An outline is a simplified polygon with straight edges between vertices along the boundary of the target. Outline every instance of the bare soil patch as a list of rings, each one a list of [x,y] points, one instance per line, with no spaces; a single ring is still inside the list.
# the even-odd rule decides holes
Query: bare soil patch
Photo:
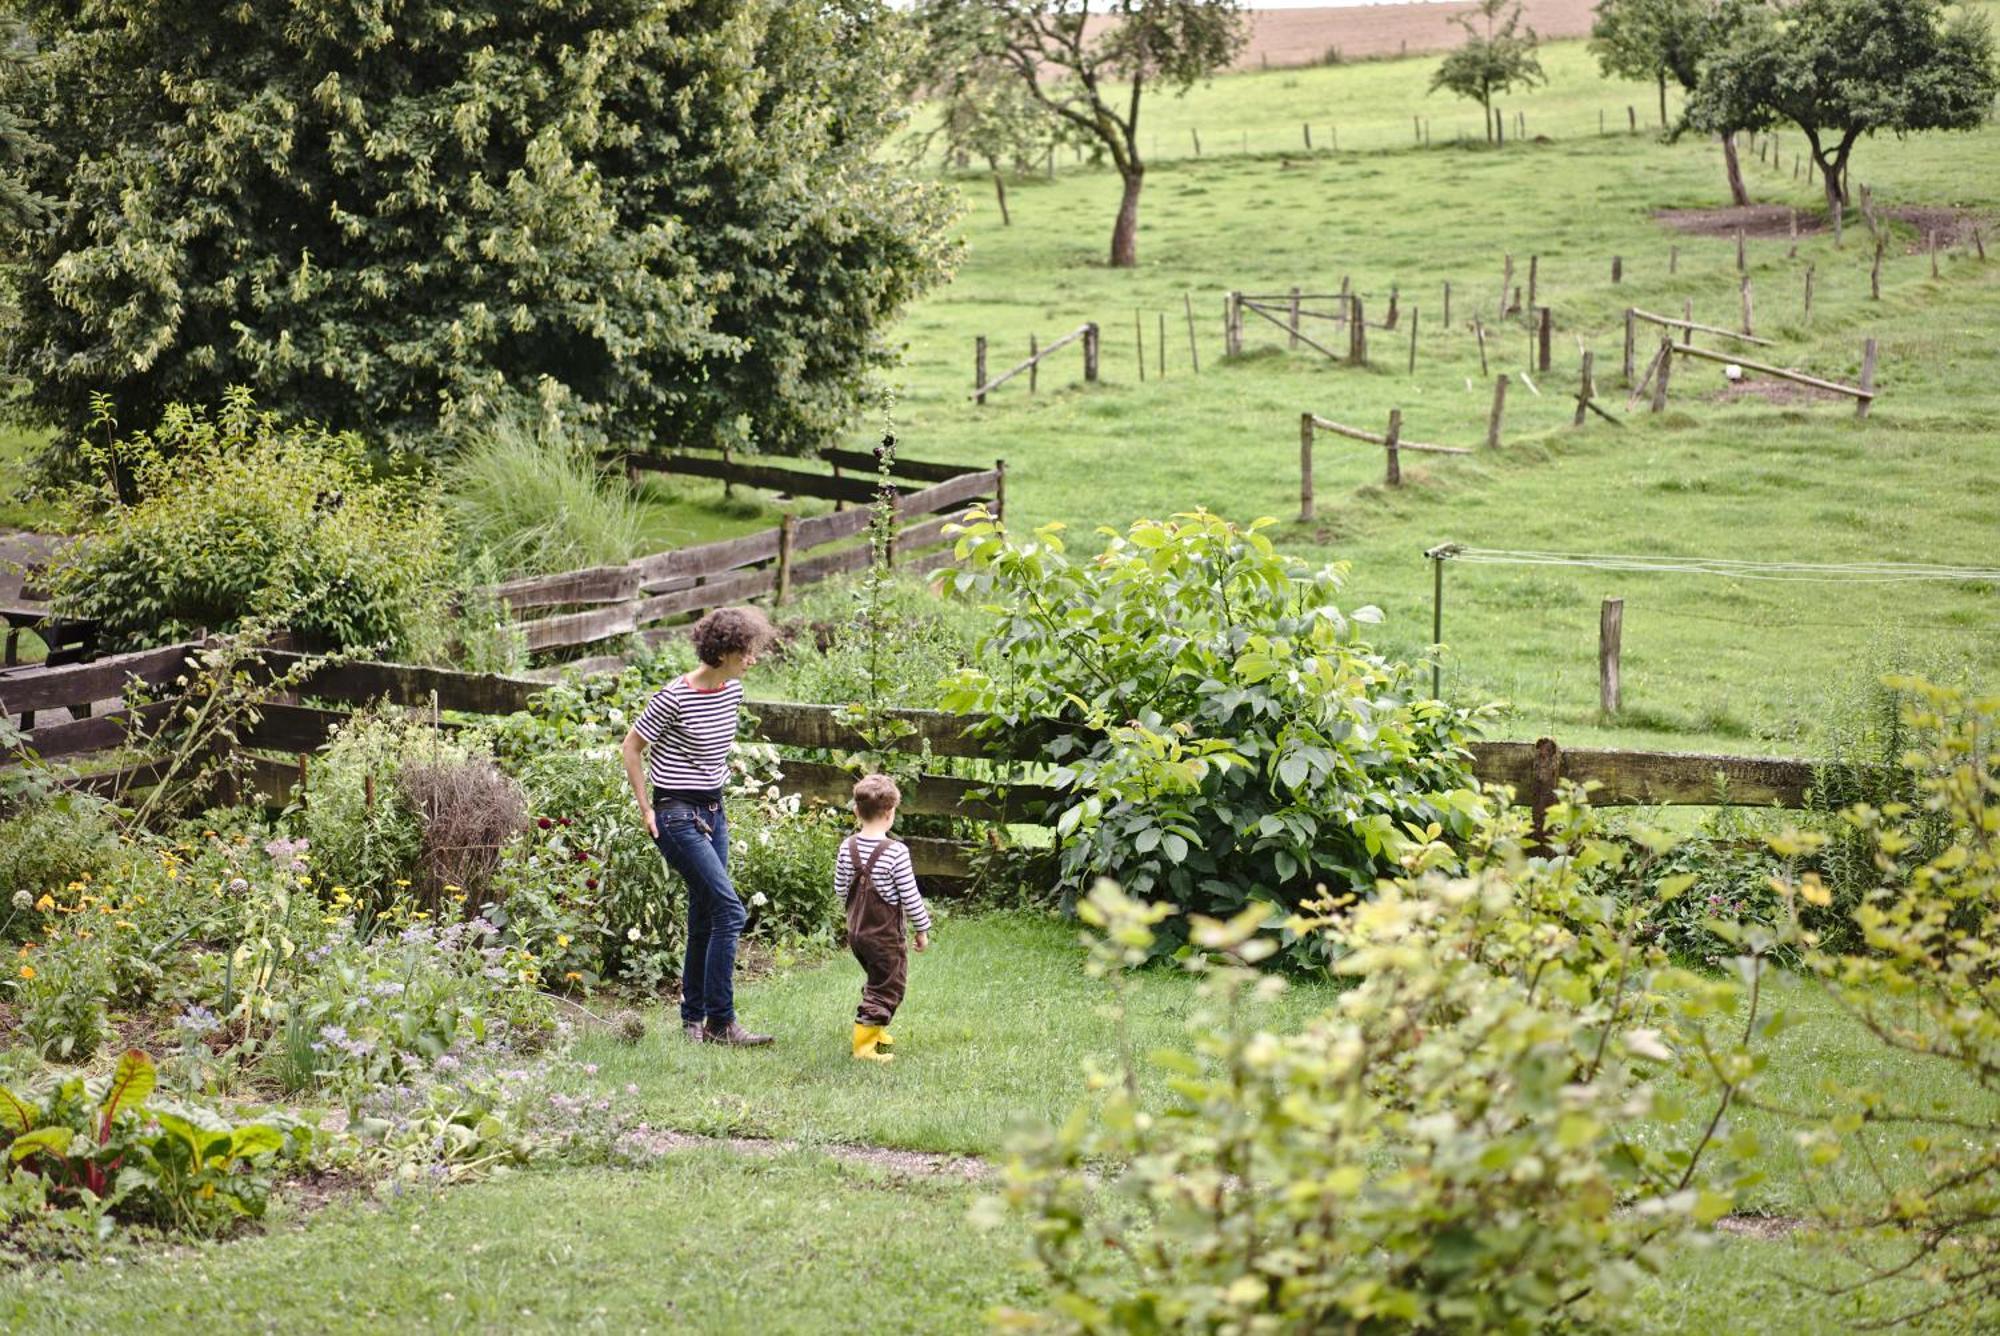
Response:
[[[1797,1231],[1806,1227],[1807,1222],[1800,1218],[1787,1216],[1738,1214],[1727,1216],[1716,1222],[1718,1232],[1767,1242],[1781,1241]]]
[[[1231,67],[1237,71],[1296,67],[1353,60],[1423,54],[1456,48],[1462,40],[1461,29],[1447,21],[1452,15],[1472,12],[1476,7],[1465,0],[1441,0],[1437,3],[1364,4],[1347,7],[1251,11],[1249,40]],[[1596,0],[1522,0],[1525,20],[1545,40],[1588,36]],[[1108,20],[1098,15],[1089,19],[1089,31],[1097,33]]]
[[[1934,232],[1939,249],[1957,245],[1970,245],[1972,228],[1979,224],[1979,217],[1971,211],[1954,207],[1913,205],[1891,207],[1878,210],[1879,214],[1909,226],[1915,230],[1915,237],[1905,249],[1906,253],[1919,253],[1928,250],[1928,238]]]
[[[1780,405],[1797,405],[1827,402],[1845,404],[1853,403],[1852,397],[1798,383],[1774,379],[1754,379],[1747,372],[1744,380],[1726,383],[1709,397],[1717,402],[1732,402],[1753,399]]]
[[[1792,208],[1783,205],[1765,204],[1727,208],[1658,209],[1654,213],[1655,220],[1671,230],[1687,235],[1733,237],[1739,229],[1748,237],[1787,237],[1789,233]],[[1829,226],[1823,211],[1798,211],[1798,227],[1801,235],[1824,231]]]

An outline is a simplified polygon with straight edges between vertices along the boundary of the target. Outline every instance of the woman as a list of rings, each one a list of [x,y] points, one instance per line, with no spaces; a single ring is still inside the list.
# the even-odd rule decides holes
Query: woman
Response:
[[[668,864],[688,886],[687,947],[681,986],[683,1031],[691,1041],[762,1047],[773,1042],[772,1036],[751,1033],[737,1021],[732,999],[736,946],[747,915],[728,874],[728,828],[722,800],[737,729],[743,676],[774,632],[765,615],[753,607],[731,607],[709,612],[691,631],[700,665],[653,695],[621,745],[625,769],[647,829]]]

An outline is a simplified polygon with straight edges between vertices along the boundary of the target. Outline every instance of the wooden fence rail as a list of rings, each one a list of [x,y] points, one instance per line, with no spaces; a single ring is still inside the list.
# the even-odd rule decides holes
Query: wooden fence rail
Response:
[[[734,539],[635,558],[630,562],[520,579],[485,588],[481,593],[503,604],[520,627],[529,653],[583,646],[647,631],[661,621],[763,596],[784,603],[796,587],[867,567],[872,551],[863,545],[804,559],[803,554],[854,539],[869,527],[873,510],[858,508],[802,519],[787,516],[778,527]],[[932,569],[949,559],[944,528],[970,502],[983,499],[1004,512],[1005,464],[982,470],[917,461],[895,461],[891,481],[895,528],[886,555],[890,565],[917,572]],[[827,450],[821,454],[837,471],[831,476],[694,454],[629,455],[630,467],[725,478],[754,485],[783,486],[795,493],[872,502],[877,499],[878,478],[840,476],[841,466],[876,468],[872,455]],[[521,618],[526,611],[544,611],[544,616]]]
[[[1410,441],[1401,438],[1401,409],[1393,409],[1387,433],[1377,433],[1339,423],[1309,412],[1300,414],[1300,432],[1301,522],[1311,522],[1315,515],[1313,456],[1316,434],[1323,432],[1383,447],[1385,458],[1385,486],[1401,486],[1400,452],[1405,451],[1451,455],[1470,455],[1476,452],[1469,448]]]
[[[1079,339],[1084,340],[1084,369],[1086,382],[1094,382],[1098,379],[1099,356],[1099,326],[1093,322],[1087,322],[1047,345],[1036,348],[1028,358],[999,376],[989,380],[985,380],[986,340],[984,335],[976,339],[975,360],[975,387],[967,396],[983,406],[987,394],[1021,374],[1035,369],[1051,355]]]

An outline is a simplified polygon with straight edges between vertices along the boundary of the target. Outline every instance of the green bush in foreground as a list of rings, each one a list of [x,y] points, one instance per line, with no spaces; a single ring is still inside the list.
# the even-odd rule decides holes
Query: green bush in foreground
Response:
[[[418,655],[436,644],[450,552],[440,515],[411,485],[377,475],[359,440],[257,411],[247,391],[229,393],[218,412],[175,405],[153,430],[123,439],[92,441],[86,452],[97,486],[75,497],[75,542],[63,550],[48,574],[54,603],[64,614],[98,621],[107,649],[127,649],[188,639],[198,630],[221,634],[254,617],[287,627],[314,646],[367,648],[388,657]]]
[[[1381,618],[1372,606],[1343,613],[1334,603],[1346,570],[1277,554],[1258,521],[1244,530],[1202,510],[1163,522],[1139,521],[1090,562],[1070,560],[1054,524],[1018,543],[992,517],[976,512],[957,541],[956,589],[987,605],[993,619],[971,667],[952,678],[943,707],[988,716],[987,729],[1011,734],[1043,718],[1078,726],[1049,741],[1062,873],[1073,890],[1101,874],[1185,910],[1229,917],[1255,902],[1296,909],[1326,892],[1365,891],[1410,842],[1469,835],[1477,802],[1465,744],[1477,713],[1431,699],[1417,670],[1371,651],[1358,629]],[[1321,960],[1334,938],[1286,933],[1288,959]],[[1186,940],[1184,920],[1162,927],[1154,948],[1168,954]]]

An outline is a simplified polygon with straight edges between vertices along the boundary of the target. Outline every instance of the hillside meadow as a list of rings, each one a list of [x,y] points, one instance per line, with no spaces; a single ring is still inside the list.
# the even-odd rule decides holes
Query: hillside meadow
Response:
[[[1836,248],[1817,187],[1791,171],[1801,135],[1779,131],[1776,163],[1744,162],[1759,213],[1745,244],[1760,358],[1853,382],[1867,337],[1879,342],[1878,402],[1864,423],[1847,400],[1728,388],[1719,365],[1677,361],[1666,413],[1627,412],[1619,368],[1626,305],[1734,328],[1741,317],[1734,241],[1718,146],[1644,132],[1645,87],[1603,82],[1580,42],[1548,48],[1549,87],[1504,103],[1550,137],[1493,148],[1444,142],[1464,105],[1425,95],[1430,59],[1229,76],[1147,109],[1166,146],[1200,124],[1208,157],[1164,153],[1147,174],[1136,271],[1105,267],[1116,175],[1074,167],[1008,180],[1011,226],[1003,226],[988,180],[964,177],[966,256],[955,281],[906,318],[899,410],[906,453],[925,459],[1008,462],[1010,514],[1018,526],[1060,521],[1086,546],[1093,528],[1205,505],[1236,519],[1281,518],[1280,545],[1304,557],[1351,562],[1351,601],[1384,607],[1383,644],[1411,656],[1430,643],[1432,574],[1422,552],[1447,540],[1483,548],[1823,563],[1884,561],[1990,566],[2000,509],[1987,469],[2000,402],[2000,258],[1976,259],[1971,228],[1991,237],[2000,172],[2000,130],[1864,141],[1850,170],[1888,212],[1913,216],[1888,224],[1879,301],[1870,299],[1871,239],[1855,209]],[[1507,701],[1503,734],[1687,750],[1799,752],[1830,744],[1820,725],[1891,666],[1988,676],[2000,659],[2000,622],[1992,583],[1760,582],[1571,569],[1454,566],[1446,571],[1444,688],[1453,698]],[[1222,357],[1225,293],[1335,292],[1346,277],[1376,321],[1399,291],[1399,329],[1369,331],[1371,367],[1337,366],[1248,313],[1243,357]],[[1399,407],[1406,439],[1478,447],[1493,397],[1471,327],[1486,324],[1490,371],[1512,376],[1500,449],[1470,458],[1404,455],[1402,489],[1382,488],[1382,451],[1321,436],[1316,453],[1317,521],[1299,525],[1299,415],[1306,411],[1378,432]],[[1088,319],[1103,327],[1103,379],[1086,387],[1075,346],[1052,357],[1032,398],[1024,376],[971,404],[974,338],[988,337],[992,375]],[[1512,253],[1517,286],[1537,256],[1538,301],[1553,308],[1552,368],[1521,383],[1531,344],[1522,320],[1498,317],[1503,257]],[[1600,718],[1596,670],[1599,603],[1624,598],[1624,711]],[[1622,421],[1571,426],[1581,352],[1594,351],[1600,399]],[[1596,108],[1637,100],[1643,133],[1597,135]],[[1298,121],[1339,124],[1340,152],[1299,150]],[[1309,319],[1304,330],[1344,353],[1345,332]],[[1412,145],[1411,115],[1433,117],[1432,147]],[[1784,209],[1796,207],[1803,233],[1792,256]],[[1936,279],[1925,250],[1931,228],[1943,230]],[[1815,288],[1810,322],[1802,308],[1808,268]],[[1659,336],[1641,331],[1641,368]]]

